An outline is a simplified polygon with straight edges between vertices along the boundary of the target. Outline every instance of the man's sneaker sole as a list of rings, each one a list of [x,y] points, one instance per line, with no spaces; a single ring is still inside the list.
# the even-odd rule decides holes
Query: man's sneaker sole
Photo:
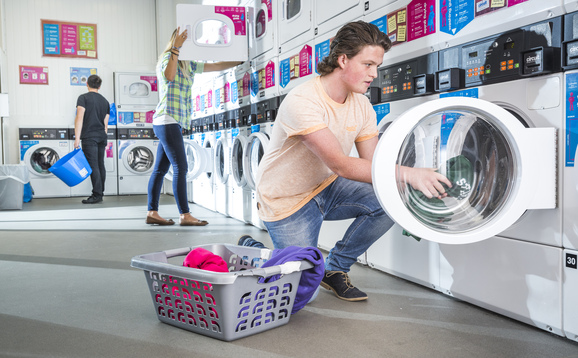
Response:
[[[348,298],[340,296],[338,294],[331,286],[326,283],[322,281],[320,284],[325,289],[333,291],[334,294],[340,299],[351,302],[362,301],[367,300],[368,298],[368,296],[355,298]]]

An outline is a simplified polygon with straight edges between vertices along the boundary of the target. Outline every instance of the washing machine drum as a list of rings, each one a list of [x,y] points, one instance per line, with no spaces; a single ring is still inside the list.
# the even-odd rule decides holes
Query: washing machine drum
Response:
[[[46,147],[41,148],[37,149],[31,154],[30,159],[30,166],[34,171],[35,173],[42,174],[51,174],[48,170],[51,166],[55,164],[60,158],[58,154],[54,149]]]
[[[137,173],[144,173],[150,170],[154,163],[154,156],[152,152],[149,148],[140,146],[134,148],[128,153],[127,160],[127,164],[131,170]]]

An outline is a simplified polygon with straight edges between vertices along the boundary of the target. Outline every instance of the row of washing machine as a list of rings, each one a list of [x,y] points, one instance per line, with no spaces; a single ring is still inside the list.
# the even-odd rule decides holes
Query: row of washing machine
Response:
[[[108,141],[105,151],[105,158],[106,176],[104,195],[116,195],[143,194],[147,192],[148,180],[153,169],[158,141],[153,132],[152,127],[119,128],[115,126],[108,126]],[[47,170],[56,162],[74,149],[74,128],[54,127],[19,128],[20,161],[28,167],[30,174],[30,181],[35,197],[53,197],[90,196],[92,191],[91,180],[87,179],[73,187],[69,187]]]
[[[185,134],[185,146],[189,162],[187,179],[189,183],[189,201],[212,210],[263,229],[266,229],[258,216],[256,208],[255,183],[258,165],[268,145],[275,115],[281,98],[277,97],[254,104],[245,106],[217,114],[193,119],[192,134]],[[172,195],[172,174],[168,173],[165,179],[165,192]]]

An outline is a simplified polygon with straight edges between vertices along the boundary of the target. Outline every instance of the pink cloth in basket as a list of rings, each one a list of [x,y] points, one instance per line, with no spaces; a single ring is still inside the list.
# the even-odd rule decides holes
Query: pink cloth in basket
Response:
[[[201,248],[196,248],[191,250],[184,259],[183,266],[200,269],[216,272],[229,272],[227,263],[219,256],[205,249]]]

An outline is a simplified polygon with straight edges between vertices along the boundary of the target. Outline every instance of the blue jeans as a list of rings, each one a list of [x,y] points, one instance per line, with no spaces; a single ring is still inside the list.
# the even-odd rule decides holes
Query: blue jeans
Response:
[[[81,142],[82,149],[89,164],[92,170],[92,172],[90,176],[92,185],[92,196],[100,199],[103,195],[106,177],[106,170],[104,160],[105,153],[107,142],[106,136],[104,139],[90,138],[82,139]]]
[[[354,181],[338,177],[334,182],[317,195],[293,215],[281,220],[273,222],[264,222],[277,250],[292,245],[305,247],[310,246],[317,247],[319,233],[323,221],[342,220],[356,218],[346,231],[343,237],[331,250],[325,262],[326,270],[349,272],[350,268],[365,251],[391,228],[394,223],[384,211],[377,198],[371,184]]]
[[[187,182],[186,178],[188,167],[185,149],[180,125],[175,123],[166,125],[153,125],[154,134],[159,138],[159,142],[155,165],[148,184],[148,211],[158,211],[160,195],[163,183],[163,180],[171,165],[173,166],[173,192],[180,214],[189,213],[189,207],[187,197]]]

